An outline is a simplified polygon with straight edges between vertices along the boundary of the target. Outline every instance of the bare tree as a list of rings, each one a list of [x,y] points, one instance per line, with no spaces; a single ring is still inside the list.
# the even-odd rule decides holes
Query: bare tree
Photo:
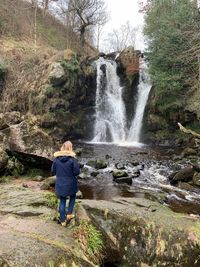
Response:
[[[107,37],[106,42],[111,51],[121,51],[128,47],[129,46],[135,46],[135,42],[136,38],[137,28],[131,26],[129,22],[127,22],[127,23],[123,25],[118,29],[113,29],[113,31],[112,32],[108,34],[108,39]]]
[[[52,2],[57,2],[60,0],[42,0],[42,4],[44,12],[46,13],[47,12],[49,8],[49,4]]]
[[[102,0],[69,0],[67,12],[71,14],[72,14],[74,21],[74,30],[78,31],[80,35],[80,41],[81,47],[84,47],[85,41],[86,31],[91,27],[98,25],[102,25],[106,23],[107,21],[107,14],[105,4],[106,3]]]

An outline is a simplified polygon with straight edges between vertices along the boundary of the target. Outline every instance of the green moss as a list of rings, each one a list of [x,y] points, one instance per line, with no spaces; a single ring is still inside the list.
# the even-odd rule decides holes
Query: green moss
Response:
[[[80,71],[80,65],[77,59],[76,58],[75,56],[74,58],[73,58],[70,60],[69,61],[65,60],[60,61],[61,64],[64,69],[70,72],[79,73]]]
[[[58,205],[58,200],[55,194],[56,193],[48,192],[50,193],[46,193],[45,196],[46,197],[48,202],[47,205],[52,208],[56,208]]]

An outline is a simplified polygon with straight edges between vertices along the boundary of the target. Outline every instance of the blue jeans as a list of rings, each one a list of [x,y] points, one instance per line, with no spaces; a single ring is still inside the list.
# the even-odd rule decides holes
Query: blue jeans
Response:
[[[59,208],[60,216],[60,221],[63,222],[66,220],[66,201],[66,197],[64,197],[60,196],[60,204]],[[76,196],[77,195],[71,195],[73,196],[69,196],[69,203],[68,212],[67,212],[68,214],[72,214],[74,207]]]

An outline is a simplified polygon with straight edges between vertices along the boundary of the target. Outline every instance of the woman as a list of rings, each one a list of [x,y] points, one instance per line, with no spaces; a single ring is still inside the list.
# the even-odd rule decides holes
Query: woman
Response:
[[[75,158],[75,154],[72,148],[72,144],[70,141],[66,141],[62,146],[60,151],[54,153],[55,158],[53,162],[52,167],[51,169],[53,174],[56,175],[56,183],[55,188],[56,194],[60,199],[60,204],[59,208],[60,216],[60,221],[62,226],[66,226],[66,222],[68,222],[72,219],[74,218],[73,211],[74,206],[76,197],[76,194],[78,190],[77,180],[76,177],[80,172],[79,164]],[[66,199],[68,195],[69,197],[69,205],[67,215],[66,214]]]

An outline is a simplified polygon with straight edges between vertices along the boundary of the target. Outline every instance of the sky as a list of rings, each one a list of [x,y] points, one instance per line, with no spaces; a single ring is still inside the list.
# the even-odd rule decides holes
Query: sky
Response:
[[[103,41],[106,37],[107,34],[112,31],[113,28],[120,28],[120,26],[125,24],[128,20],[132,26],[135,27],[139,27],[139,32],[137,35],[136,43],[136,47],[134,48],[142,50],[144,49],[144,42],[142,36],[143,18],[143,14],[139,13],[139,5],[138,0],[104,0],[107,6],[108,11],[110,16],[110,20],[109,21],[104,27],[101,38],[100,48],[103,50],[104,48]]]

